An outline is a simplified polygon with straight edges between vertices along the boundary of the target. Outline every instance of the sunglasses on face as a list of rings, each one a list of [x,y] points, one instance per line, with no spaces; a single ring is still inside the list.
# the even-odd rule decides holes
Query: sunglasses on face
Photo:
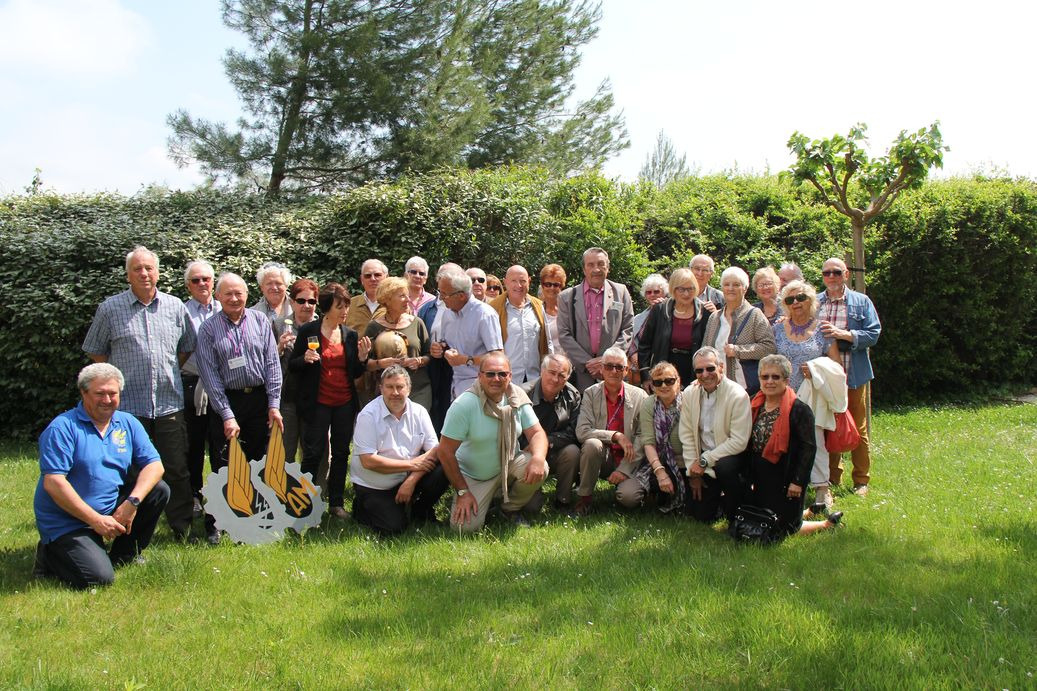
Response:
[[[831,269],[829,270],[823,270],[821,274],[825,277],[842,277],[843,271],[839,269]]]
[[[498,285],[488,285],[486,288],[487,291],[492,292],[498,292],[502,291],[502,286]]]
[[[419,276],[426,276],[428,272],[412,269],[408,269],[406,273]]]
[[[472,281],[476,283],[486,283],[487,279],[484,277],[472,277]]]
[[[294,300],[296,304],[301,305],[309,305],[313,306],[317,305],[318,300],[310,298],[312,299],[295,298]]]
[[[490,379],[505,379],[511,375],[511,372],[503,371],[485,371],[480,374]]]
[[[380,278],[384,277],[382,273],[364,273],[361,278],[367,279],[371,279]]]
[[[670,378],[658,379],[652,379],[652,383],[653,387],[668,387],[673,385],[677,382],[677,378],[671,377]]]
[[[212,281],[212,277],[193,277],[189,280],[193,284],[208,283]]]
[[[612,371],[622,371],[626,370],[627,366],[623,364],[615,363],[604,363],[603,366],[604,369]]]
[[[562,283],[558,282],[554,282],[542,281],[541,285],[545,288],[552,288],[550,289],[558,288],[562,288]]]
[[[703,368],[695,368],[693,372],[697,375],[701,375],[705,372],[713,373],[716,372],[717,368],[714,364]]]
[[[784,298],[784,303],[787,305],[791,305],[795,302],[805,302],[810,298],[804,293],[799,293],[801,294],[791,295]]]
[[[759,377],[761,381],[778,381],[784,378],[781,374],[760,374]]]

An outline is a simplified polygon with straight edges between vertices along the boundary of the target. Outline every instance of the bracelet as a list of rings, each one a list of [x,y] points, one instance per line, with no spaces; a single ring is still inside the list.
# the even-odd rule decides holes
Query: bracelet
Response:
[[[665,471],[665,468],[661,465],[653,467],[653,472]]]

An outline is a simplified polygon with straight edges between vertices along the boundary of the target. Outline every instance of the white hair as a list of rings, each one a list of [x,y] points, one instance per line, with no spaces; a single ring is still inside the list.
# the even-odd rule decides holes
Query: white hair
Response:
[[[426,260],[419,256],[412,256],[405,264],[405,270],[409,270],[413,268],[418,270],[425,271],[427,275],[429,270],[429,266]]]
[[[259,286],[262,286],[263,282],[269,273],[278,273],[281,277],[286,287],[290,286],[294,280],[293,276],[289,270],[282,264],[275,262],[266,262],[256,271],[256,281]]]
[[[369,264],[373,264],[377,265],[380,269],[382,273],[388,276],[388,269],[386,265],[380,260],[375,258],[371,258],[364,261],[361,266],[360,270],[361,274],[364,272],[364,268]]]
[[[437,273],[437,281],[446,279],[454,291],[460,291],[470,296],[472,291],[472,278],[463,272],[451,271]]]
[[[625,366],[628,364],[628,359],[625,350],[616,346],[613,346],[605,350],[602,356],[602,360],[609,357],[616,358],[621,358]]]
[[[566,368],[567,372],[571,374],[573,368],[571,360],[563,353],[549,353],[544,356],[541,362],[541,372],[545,369],[552,363],[562,365]]]
[[[708,255],[704,254],[696,254],[689,262],[689,269],[693,265],[695,261],[701,259],[707,261],[709,265],[710,271],[715,271],[715,263],[712,257]]]
[[[214,287],[214,292],[218,294],[222,286],[225,281],[232,278],[241,281],[245,287],[246,295],[248,289],[243,278],[235,273],[226,271],[220,273],[215,282]]]
[[[128,273],[130,271],[132,259],[135,255],[142,254],[148,256],[155,264],[156,269],[158,269],[160,264],[158,256],[152,251],[146,247],[141,245],[137,245],[125,256],[125,268]]]
[[[746,290],[749,286],[749,277],[745,271],[739,267],[735,266],[731,266],[724,270],[721,275],[721,285],[728,277],[735,277]]]
[[[646,294],[647,290],[654,288],[661,288],[665,295],[669,295],[669,286],[667,281],[661,274],[653,273],[646,277],[642,283],[640,291],[643,298]]]
[[[94,363],[84,367],[79,373],[77,379],[77,385],[80,391],[84,392],[88,391],[91,384],[96,380],[106,381],[116,379],[120,391],[124,389],[125,380],[121,371],[116,367],[108,363]]]
[[[785,262],[780,265],[779,271],[792,271],[796,279],[800,280],[804,280],[804,276],[800,267],[794,262]]]
[[[215,277],[215,271],[211,264],[203,260],[192,260],[187,265],[184,272],[184,276],[185,284],[189,282],[191,272],[196,267],[200,267],[206,270],[210,277]]]

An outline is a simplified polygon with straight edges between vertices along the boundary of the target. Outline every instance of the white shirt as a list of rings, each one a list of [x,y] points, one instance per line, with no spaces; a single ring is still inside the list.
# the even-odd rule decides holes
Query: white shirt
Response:
[[[727,359],[725,352],[725,346],[729,339],[731,326],[727,318],[723,315],[721,315],[719,328],[713,346]],[[740,361],[736,358],[731,358],[734,360],[733,371],[735,378],[734,380],[744,389],[746,388],[746,382]]]
[[[364,468],[359,458],[360,454],[374,454],[397,460],[409,460],[437,445],[437,439],[428,411],[422,406],[407,399],[402,417],[398,419],[388,409],[381,395],[366,405],[357,417],[353,439],[353,451],[350,462],[352,483],[373,489],[385,490],[394,488],[404,481],[409,473],[403,472],[387,474]]]
[[[716,395],[717,391],[715,389],[711,394],[703,390],[703,394],[700,411],[700,445],[703,452],[713,450],[716,446],[714,432]]]
[[[539,347],[540,325],[528,297],[521,307],[515,307],[509,300],[505,300],[505,310],[508,338],[503,346],[511,364],[514,382],[519,384],[534,380],[540,376]],[[554,351],[549,344],[549,350]]]
[[[380,305],[376,300],[372,300],[368,298],[367,294],[365,292],[364,299],[366,304],[372,315],[376,312]]]

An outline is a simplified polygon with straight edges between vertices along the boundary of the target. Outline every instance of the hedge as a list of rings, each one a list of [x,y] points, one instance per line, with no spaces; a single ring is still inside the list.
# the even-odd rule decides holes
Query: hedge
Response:
[[[278,202],[247,194],[209,190],[173,192],[151,189],[132,197],[35,195],[0,198],[0,276],[8,301],[0,319],[0,345],[9,356],[0,385],[0,410],[10,435],[36,434],[55,414],[75,402],[74,375],[87,360],[80,345],[99,301],[126,288],[122,259],[132,246],[142,243],[157,252],[162,262],[161,289],[186,298],[181,271],[189,259],[200,258],[249,278],[263,261],[278,260],[319,282],[336,279],[356,291],[360,262],[375,255],[397,273],[410,255],[423,255],[433,267],[449,259],[500,274],[514,262],[528,267],[532,275],[549,260],[563,264],[573,281],[580,278],[580,255],[587,246],[602,245],[612,254],[611,277],[636,289],[646,273],[683,264],[696,252],[709,252],[721,266],[738,264],[751,273],[759,265],[791,259],[801,263],[809,279],[820,285],[820,264],[826,256],[845,254],[850,247],[849,226],[841,216],[817,204],[809,192],[777,177],[695,177],[658,189],[646,184],[622,185],[592,173],[560,180],[534,169],[505,168],[472,172],[451,170],[366,185],[344,193]],[[1032,181],[958,179],[931,183],[904,197],[871,228],[868,236],[869,290],[883,319],[884,333],[873,354],[877,375],[874,397],[883,402],[963,398],[994,387],[1035,383],[1037,192]]]

